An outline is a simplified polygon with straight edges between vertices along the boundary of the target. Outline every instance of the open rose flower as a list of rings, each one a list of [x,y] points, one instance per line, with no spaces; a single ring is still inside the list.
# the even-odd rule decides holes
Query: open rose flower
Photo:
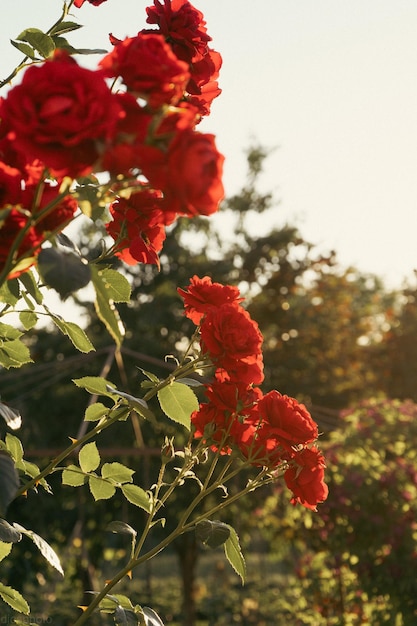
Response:
[[[201,323],[201,350],[208,355],[216,368],[216,378],[221,381],[229,380],[258,385],[263,381],[263,363],[261,349],[263,339],[257,324],[242,307],[237,307],[233,304],[224,304],[223,306],[209,310]]]
[[[165,231],[162,212],[159,206],[161,195],[158,191],[145,189],[132,195],[129,199],[120,198],[111,204],[110,211],[113,220],[106,225],[107,232],[116,240],[116,255],[129,265],[134,265],[138,262],[159,265],[158,253],[162,248],[165,237]]]
[[[100,66],[107,77],[120,77],[128,90],[145,99],[151,108],[157,108],[165,104],[176,105],[183,96],[189,77],[188,64],[178,59],[161,34],[140,33],[135,37],[130,37],[116,43],[112,51],[101,60]]]
[[[195,275],[190,279],[190,283],[186,291],[180,288],[176,289],[184,301],[184,305],[185,315],[197,325],[198,325],[205,314],[210,310],[228,303],[236,303],[237,306],[243,300],[237,287],[217,283],[213,283],[211,278],[207,276],[200,278]]]
[[[170,211],[187,216],[210,215],[216,212],[224,196],[224,190],[222,179],[224,157],[216,149],[214,136],[210,134],[204,134],[188,129],[177,133],[170,144],[166,155],[161,154],[161,159],[143,163],[143,172],[153,186],[162,190],[164,195],[164,205]]]
[[[328,493],[328,488],[324,481],[325,460],[323,456],[319,450],[314,446],[310,448],[304,448],[295,455],[290,468],[285,471],[284,478],[287,486],[294,494],[291,502],[295,504],[299,503],[309,509],[316,510],[317,504],[326,500]]]
[[[15,149],[23,154],[27,160],[40,159],[54,176],[78,176],[88,174],[97,160],[103,144],[112,137],[120,110],[115,97],[109,90],[101,73],[80,67],[73,59],[60,51],[53,58],[40,65],[32,65],[26,70],[21,83],[10,90],[5,99],[0,102],[0,116],[8,131],[8,138],[13,144]]]

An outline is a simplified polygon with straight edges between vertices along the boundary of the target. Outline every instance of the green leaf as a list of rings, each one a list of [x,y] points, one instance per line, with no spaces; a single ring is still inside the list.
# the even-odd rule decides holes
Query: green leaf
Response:
[[[22,534],[11,525],[4,519],[0,519],[0,541],[8,543],[15,543],[20,542],[22,538]]]
[[[44,539],[34,532],[26,529],[22,526],[15,522],[13,525],[18,531],[30,538],[39,550],[42,555],[48,562],[51,565],[64,577],[64,572],[61,565],[59,557],[53,549]]]
[[[47,58],[51,55],[55,48],[52,38],[48,35],[44,33],[39,29],[35,28],[28,28],[23,31],[16,39],[19,41],[28,42],[43,58]]]
[[[19,592],[12,588],[4,585],[0,582],[0,597],[15,610],[28,616],[30,612],[30,608],[27,602]]]
[[[7,369],[14,367],[20,367],[24,364],[33,362],[30,356],[30,352],[27,346],[20,341],[19,339],[3,342],[0,347],[0,363]]]
[[[142,612],[146,626],[164,626],[163,622],[159,616],[152,608],[148,607],[142,607]]]
[[[5,515],[6,512],[9,505],[15,498],[19,485],[18,475],[13,461],[9,454],[2,451],[0,453],[0,515]]]
[[[106,268],[98,270],[98,274],[105,286],[109,298],[116,302],[129,302],[131,295],[131,287],[127,278],[117,271],[109,268]]]
[[[155,422],[155,417],[151,410],[149,409],[146,401],[140,398],[137,398],[131,395],[123,392],[117,391],[117,396],[127,401],[128,406],[136,411],[140,415],[144,418],[152,422]]]
[[[87,481],[87,477],[78,466],[74,465],[70,465],[62,471],[62,484],[71,486],[75,487],[82,486]]]
[[[33,60],[37,59],[36,58],[36,55],[32,47],[25,43],[16,41],[14,40],[10,40],[10,43],[21,52],[25,56]]]
[[[7,404],[0,402],[0,415],[5,421],[8,427],[12,429],[12,430],[16,430],[20,428],[22,420],[19,410],[11,407]]]
[[[64,334],[69,337],[74,346],[82,353],[87,353],[95,350],[94,346],[88,338],[85,332],[76,324],[72,322],[66,322],[57,316],[51,313],[51,318],[56,325],[61,331]]]
[[[38,320],[38,318],[37,314],[32,311],[23,311],[19,313],[19,317],[20,321],[25,329],[29,330],[35,326]]]
[[[117,310],[114,304],[114,299],[111,295],[112,290],[110,284],[102,278],[104,270],[98,270],[93,265],[92,270],[92,280],[96,294],[95,307],[97,315],[105,326],[107,330],[118,346],[122,343],[125,332],[124,328]]]
[[[125,484],[121,486],[121,488],[123,494],[128,501],[136,506],[143,509],[149,513],[151,509],[151,502],[149,497],[147,493],[140,487],[136,485],[129,484]]]
[[[216,548],[225,543],[230,538],[230,527],[226,524],[217,520],[203,520],[196,525],[196,535],[204,544],[211,548]]]
[[[107,525],[106,530],[114,533],[132,535],[130,536],[136,537],[137,531],[128,524],[124,522],[115,520],[111,522]]]
[[[115,388],[113,394],[108,389],[115,386],[113,384],[108,382],[105,378],[99,377],[86,376],[78,379],[73,379],[74,384],[79,387],[85,389],[91,394],[96,395],[103,395],[114,399],[115,393],[117,396],[117,389]]]
[[[136,472],[120,463],[116,462],[111,463],[104,463],[101,469],[101,473],[102,477],[106,479],[110,479],[117,483],[129,483],[133,482],[133,474]]]
[[[38,286],[37,281],[32,271],[28,270],[19,276],[19,280],[23,285],[28,293],[33,299],[37,304],[41,304],[43,301],[43,295]]]
[[[0,322],[0,337],[2,338],[6,341],[11,341],[17,339],[21,337],[23,333],[13,326]]]
[[[6,448],[9,452],[15,462],[17,462],[23,459],[23,455],[24,453],[22,444],[19,438],[9,433],[7,433],[5,438]]]
[[[100,463],[100,455],[95,442],[90,442],[83,446],[80,451],[78,456],[80,466],[83,472],[88,473],[93,471],[97,469]]]
[[[9,555],[14,544],[1,541],[0,542],[0,561],[1,561]]]
[[[85,421],[97,421],[101,419],[108,414],[109,410],[110,409],[103,404],[99,402],[92,404],[88,406],[85,412],[85,416],[84,417]]]
[[[91,492],[93,496],[96,501],[104,499],[110,499],[114,494],[116,490],[115,486],[109,482],[97,476],[89,475],[89,487]]]
[[[158,399],[162,410],[172,420],[183,425],[189,430],[190,428],[190,420],[191,414],[199,408],[198,398],[188,386],[174,382],[158,391]]]
[[[240,577],[242,581],[242,585],[244,583],[246,574],[246,567],[244,558],[241,549],[238,536],[235,530],[229,525],[230,534],[230,538],[224,543],[224,549],[226,557],[230,564],[234,570]]]
[[[79,24],[75,22],[69,21],[62,21],[54,26],[50,31],[50,35],[62,34],[65,33],[77,30],[83,27]]]
[[[0,302],[14,306],[18,301],[20,297],[19,283],[17,279],[12,279],[4,282],[0,287]]]

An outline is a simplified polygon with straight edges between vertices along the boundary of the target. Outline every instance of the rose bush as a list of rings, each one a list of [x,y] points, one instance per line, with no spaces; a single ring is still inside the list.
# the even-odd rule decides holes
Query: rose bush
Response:
[[[39,307],[83,354],[95,349],[84,330],[73,322],[66,322],[44,302],[45,287],[55,289],[63,300],[90,282],[95,294],[95,310],[115,343],[115,355],[120,358],[124,332],[115,303],[130,301],[130,285],[118,263],[159,265],[166,229],[179,217],[209,216],[217,211],[224,195],[222,175],[224,157],[217,150],[214,136],[196,129],[220,91],[217,82],[222,56],[211,48],[203,15],[186,0],[157,0],[147,10],[148,27],[123,40],[110,36],[111,51],[105,54],[94,69],[86,69],[72,58],[77,52],[62,35],[80,26],[66,19],[72,6],[81,10],[85,0],[65,0],[62,16],[46,33],[27,28],[13,44],[25,54],[25,60],[12,72],[3,86],[31,60],[18,85],[11,87],[0,102],[0,317],[17,312],[22,330],[0,321],[0,362],[4,368],[14,368],[33,361],[24,334],[38,324]],[[73,383],[91,395],[77,439],[41,468],[25,459],[24,442],[8,431],[0,443],[0,505],[3,516],[12,500],[41,488],[51,493],[48,477],[60,471],[63,486],[87,487],[94,501],[112,498],[116,493],[143,511],[144,523],[138,531],[124,521],[113,520],[108,530],[130,536],[131,550],[126,562],[97,590],[88,590],[91,600],[73,620],[75,626],[87,623],[95,611],[113,614],[115,622],[151,626],[163,624],[155,612],[113,591],[119,582],[186,532],[193,531],[208,548],[223,545],[227,559],[243,580],[246,569],[236,530],[212,516],[249,493],[282,477],[292,492],[292,501],[312,510],[328,496],[324,478],[324,459],[317,447],[318,430],[306,408],[295,400],[274,391],[263,394],[260,387],[264,379],[261,331],[246,309],[238,287],[213,283],[210,277],[193,276],[189,285],[177,289],[184,301],[185,315],[197,325],[186,351],[177,355],[172,372],[164,379],[144,370],[139,396],[120,390],[103,376],[84,376]],[[155,426],[155,437],[162,433],[160,470],[154,484],[134,484],[134,470],[117,461],[103,462],[95,439],[102,431],[130,418]],[[104,223],[106,235],[99,257],[87,260],[62,230],[82,212],[94,227]],[[0,519],[0,558],[4,558],[24,536],[29,537],[53,567],[64,574],[59,557],[43,538],[17,523]],[[164,527],[166,504],[177,489],[185,490],[190,480],[200,488],[161,540],[154,527]],[[30,607],[19,591],[0,583],[0,596],[16,612],[29,616]],[[0,413],[9,429],[18,430],[22,418],[17,410],[0,401]],[[238,474],[249,469],[254,474],[244,487],[228,492],[227,486]],[[175,426],[177,438],[168,436],[157,416],[163,414]],[[96,8],[105,0],[88,0]],[[167,465],[175,461],[175,472],[167,471]],[[195,393],[195,386],[205,395],[201,400]]]

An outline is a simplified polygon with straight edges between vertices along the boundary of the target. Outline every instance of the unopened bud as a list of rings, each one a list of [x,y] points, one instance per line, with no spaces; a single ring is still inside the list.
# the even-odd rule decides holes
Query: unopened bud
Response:
[[[165,464],[169,463],[174,457],[175,456],[175,452],[173,443],[174,439],[172,438],[165,437],[164,445],[162,446],[161,453],[162,462]]]

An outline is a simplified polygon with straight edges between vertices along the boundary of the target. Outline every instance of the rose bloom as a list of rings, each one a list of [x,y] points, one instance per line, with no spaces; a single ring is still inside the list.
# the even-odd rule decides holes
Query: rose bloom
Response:
[[[98,6],[106,1],[106,0],[75,0],[74,2],[74,6],[78,8],[82,7],[85,1],[87,1],[94,6]]]
[[[211,278],[207,276],[200,278],[195,275],[190,279],[190,283],[186,291],[180,288],[176,289],[184,301],[185,315],[197,325],[198,325],[205,314],[210,310],[228,303],[239,305],[243,300],[237,287],[233,286],[223,285],[219,283],[213,283]]]
[[[209,357],[218,370],[216,377],[220,380],[228,380],[238,381],[249,384],[260,384],[263,379],[263,365],[261,352],[262,338],[258,325],[242,307],[238,307],[233,304],[225,304],[219,307],[209,310],[201,323],[201,348]]]
[[[139,262],[159,265],[158,253],[162,248],[165,237],[165,232],[161,211],[158,204],[161,195],[158,191],[145,189],[132,195],[129,199],[120,198],[110,205],[110,212],[113,220],[106,225],[106,229],[116,242],[116,255],[129,265],[134,265]]]
[[[21,232],[28,222],[28,217],[24,215],[16,208],[12,208],[5,218],[0,227],[0,271],[2,271],[6,263],[11,248],[16,238]],[[9,279],[19,276],[32,266],[35,261],[34,257],[38,254],[43,237],[31,226],[26,233],[18,248],[17,252],[15,256],[13,270],[9,273],[8,278]],[[22,257],[27,255],[27,258],[23,264],[19,263]]]
[[[158,25],[160,31],[169,41],[176,56],[190,64],[193,61],[201,59],[205,55],[207,48],[207,43],[212,39],[207,33],[206,24],[202,13],[197,9],[187,0],[154,0],[154,6],[146,8],[147,16],[147,23]]]
[[[318,436],[318,429],[310,414],[304,405],[299,403],[296,399],[281,394],[277,391],[273,390],[263,396],[258,405],[259,413],[262,419],[262,426],[259,433],[259,438],[276,440],[282,445],[290,451],[292,447],[302,444],[304,445],[312,442],[316,440]]]
[[[185,130],[177,133],[170,145],[163,164],[155,160],[143,164],[143,172],[153,186],[162,190],[164,195],[164,204],[169,211],[188,216],[205,215],[210,215],[216,212],[224,195],[222,177],[224,157],[216,150],[214,135],[199,133],[192,130]]]
[[[301,450],[295,455],[293,460],[294,464],[284,473],[284,478],[287,486],[294,494],[291,500],[293,504],[299,503],[308,508],[313,510],[317,510],[317,504],[326,500],[328,493],[328,488],[324,481],[324,474],[325,464],[323,454],[314,446],[310,448],[305,448]]]
[[[21,183],[22,179],[22,175],[19,169],[10,166],[5,163],[0,161],[0,209],[8,205],[13,205],[17,204],[21,201],[22,187]]]
[[[14,143],[15,149],[23,154],[27,160],[40,159],[55,177],[70,176],[74,177],[87,174],[92,171],[93,165],[98,159],[101,144],[112,137],[119,113],[119,107],[116,99],[107,86],[101,73],[80,67],[71,57],[61,51],[52,58],[41,65],[32,65],[26,70],[21,83],[10,90],[4,100],[0,102],[0,116],[9,130],[8,139]]]
[[[183,96],[189,77],[188,64],[178,59],[161,34],[139,33],[136,37],[127,38],[117,43],[112,51],[101,60],[100,65],[107,77],[121,77],[128,90],[145,99],[151,108],[158,108],[165,104],[176,105]]]

